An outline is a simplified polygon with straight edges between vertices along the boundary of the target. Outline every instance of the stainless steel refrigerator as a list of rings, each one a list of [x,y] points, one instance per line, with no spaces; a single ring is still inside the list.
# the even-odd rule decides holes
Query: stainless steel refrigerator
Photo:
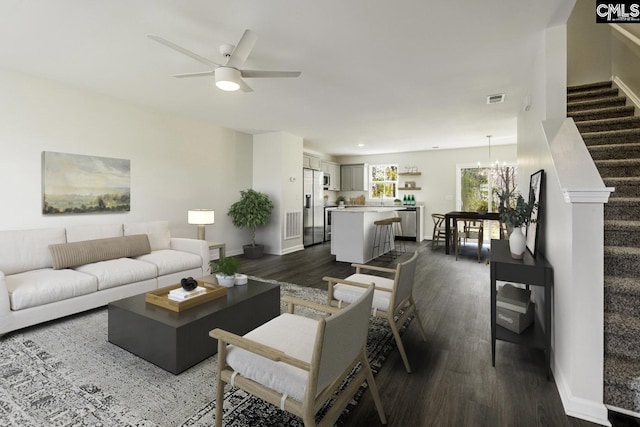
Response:
[[[304,246],[308,246],[323,242],[324,234],[324,220],[323,177],[323,172],[318,170],[304,169],[303,172],[304,177],[303,194],[303,210],[304,214],[303,223],[303,242]]]

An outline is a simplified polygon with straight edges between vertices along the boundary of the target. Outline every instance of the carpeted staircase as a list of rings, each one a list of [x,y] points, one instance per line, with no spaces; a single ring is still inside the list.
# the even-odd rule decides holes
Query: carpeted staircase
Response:
[[[635,110],[633,106],[626,106],[627,101],[609,81],[567,88],[568,116],[573,118],[607,187],[616,187],[604,209],[604,261],[605,333],[604,403],[640,415],[640,117],[634,116]]]

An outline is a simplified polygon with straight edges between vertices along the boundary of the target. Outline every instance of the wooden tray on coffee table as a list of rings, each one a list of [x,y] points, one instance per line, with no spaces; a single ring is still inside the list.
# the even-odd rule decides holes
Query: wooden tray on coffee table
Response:
[[[174,301],[168,298],[169,292],[174,289],[181,288],[180,284],[173,285],[145,293],[145,302],[153,304],[165,308],[172,311],[179,312],[216,299],[226,296],[227,292],[227,288],[216,283],[215,279],[204,278],[197,279],[198,285],[205,288],[205,293],[183,301]]]

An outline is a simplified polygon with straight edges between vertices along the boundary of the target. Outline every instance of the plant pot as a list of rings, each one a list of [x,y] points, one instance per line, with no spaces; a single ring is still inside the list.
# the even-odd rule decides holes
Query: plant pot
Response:
[[[248,279],[247,275],[236,273],[235,276],[235,280],[234,285],[237,286],[241,285],[245,285],[248,283]]]
[[[262,257],[264,253],[264,245],[258,244],[254,245],[256,246],[248,245],[244,245],[243,248],[245,257],[249,258],[250,259],[258,259]]]
[[[515,227],[509,237],[509,244],[511,255],[513,259],[523,259],[526,248],[526,239],[522,232],[521,227]]]
[[[235,275],[231,275],[229,276],[221,274],[216,274],[216,278],[218,283],[219,284],[226,287],[233,287],[234,285],[235,279]]]

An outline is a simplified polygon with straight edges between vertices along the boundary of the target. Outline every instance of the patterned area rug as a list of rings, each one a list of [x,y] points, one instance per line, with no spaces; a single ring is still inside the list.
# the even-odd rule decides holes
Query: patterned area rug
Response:
[[[107,308],[102,308],[12,333],[0,341],[0,426],[210,426],[214,423],[215,403],[215,367],[216,355],[176,376],[112,344],[107,341]],[[302,426],[302,420],[235,388],[228,388],[225,393],[224,426]],[[371,319],[367,348],[374,374],[380,369],[386,356],[395,346],[390,328],[384,321]],[[318,289],[306,288],[292,284],[252,278],[265,282],[281,284],[281,293],[321,303],[326,302],[326,293]],[[364,391],[364,386],[337,423],[343,425],[350,410]],[[308,311],[295,312],[313,316],[319,314]]]

